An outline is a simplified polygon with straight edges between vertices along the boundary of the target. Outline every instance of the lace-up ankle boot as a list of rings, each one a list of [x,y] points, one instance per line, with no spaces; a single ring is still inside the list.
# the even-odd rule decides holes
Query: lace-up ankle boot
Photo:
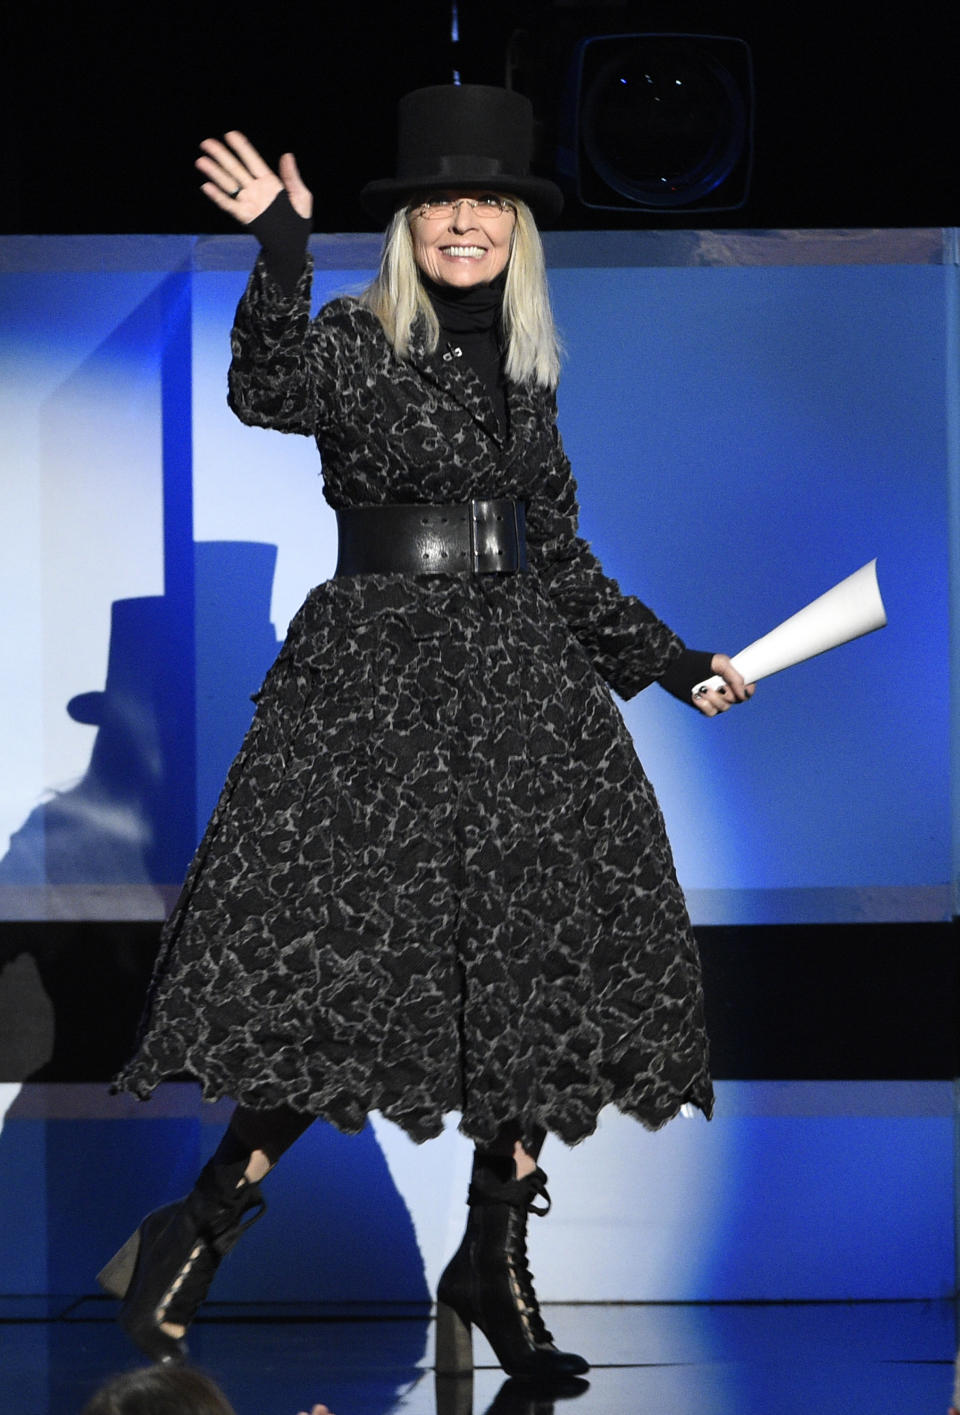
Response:
[[[512,1161],[477,1154],[468,1198],[469,1216],[463,1242],[442,1275],[438,1286],[436,1367],[438,1374],[462,1374],[472,1370],[472,1325],[477,1326],[487,1338],[505,1372],[514,1376],[543,1379],[582,1374],[590,1368],[580,1355],[558,1351],[542,1319],[526,1254],[527,1214],[545,1215],[550,1208],[546,1176],[540,1168],[518,1180]]]
[[[191,1194],[148,1215],[96,1278],[105,1291],[123,1299],[119,1323],[136,1346],[157,1363],[179,1363],[187,1358],[186,1344],[163,1330],[163,1324],[188,1327],[207,1292],[220,1262],[249,1227],[263,1214],[266,1205],[258,1186],[245,1179],[246,1157],[227,1164],[211,1161],[201,1173]]]

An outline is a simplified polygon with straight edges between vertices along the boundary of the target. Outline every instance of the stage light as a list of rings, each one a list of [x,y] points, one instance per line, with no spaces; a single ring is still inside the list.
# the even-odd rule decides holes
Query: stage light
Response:
[[[557,171],[570,192],[586,207],[620,211],[634,209],[671,214],[686,210],[713,211],[736,209],[747,201],[752,165],[753,113],[752,59],[748,45],[738,38],[705,35],[652,33],[595,36],[581,39],[573,52],[563,107]]]

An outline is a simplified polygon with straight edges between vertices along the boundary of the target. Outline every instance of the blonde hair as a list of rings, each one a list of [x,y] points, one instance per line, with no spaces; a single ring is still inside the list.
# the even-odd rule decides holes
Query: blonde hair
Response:
[[[533,383],[553,390],[558,382],[561,350],[552,315],[541,240],[531,211],[524,202],[511,198],[517,210],[511,241],[503,303],[503,324],[506,341],[505,374],[514,383]],[[438,319],[422,282],[416,264],[407,208],[397,210],[386,229],[378,274],[358,298],[378,317],[398,357],[408,357],[413,328],[418,319],[423,322],[427,352],[436,351],[440,333]]]

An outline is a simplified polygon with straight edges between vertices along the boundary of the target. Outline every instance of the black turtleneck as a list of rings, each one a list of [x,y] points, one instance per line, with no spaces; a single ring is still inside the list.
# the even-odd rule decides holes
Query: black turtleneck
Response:
[[[479,378],[492,402],[502,432],[507,431],[507,406],[502,365],[501,316],[506,277],[504,272],[491,282],[463,288],[435,282],[422,273],[421,280],[437,315],[441,331],[438,352],[462,359]]]

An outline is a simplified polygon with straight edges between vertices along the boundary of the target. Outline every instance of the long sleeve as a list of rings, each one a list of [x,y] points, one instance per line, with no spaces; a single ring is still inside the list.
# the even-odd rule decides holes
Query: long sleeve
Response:
[[[298,215],[294,210],[285,191],[281,191],[261,215],[250,222],[246,229],[260,241],[262,254],[268,273],[287,296],[294,295],[306,262],[307,244],[312,228],[312,220]]]
[[[231,341],[233,357],[228,376],[228,403],[243,422],[306,435],[314,431],[319,395],[317,359],[311,357],[310,297],[313,265],[305,250],[312,224],[295,213],[284,191],[247,229],[262,243],[257,261],[237,310]]]
[[[237,309],[231,337],[232,359],[228,375],[228,404],[237,416],[246,424],[276,429],[284,432],[308,434],[314,433],[318,405],[323,395],[320,362],[311,348],[310,295],[313,263],[308,259],[294,293],[288,296],[268,273],[262,253],[258,259]]]
[[[693,706],[692,691],[697,684],[712,676],[713,672],[712,664],[713,654],[707,651],[700,651],[685,647],[678,658],[672,662],[668,670],[659,678],[659,685],[683,703]]]
[[[685,649],[682,642],[640,599],[622,593],[616,581],[606,575],[585,541],[578,534],[578,510],[575,482],[555,426],[556,452],[551,468],[527,506],[527,533],[530,564],[566,622],[587,653],[600,675],[621,698],[629,699],[668,670]]]

